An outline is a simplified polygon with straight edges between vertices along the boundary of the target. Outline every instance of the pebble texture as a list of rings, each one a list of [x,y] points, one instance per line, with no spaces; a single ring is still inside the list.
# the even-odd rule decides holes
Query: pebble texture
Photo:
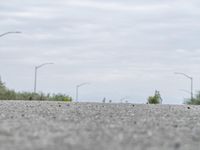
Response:
[[[75,103],[49,102],[11,101],[0,101],[0,150],[162,150],[196,150],[200,149],[200,107],[183,105],[178,106],[172,105],[144,105],[122,104]]]

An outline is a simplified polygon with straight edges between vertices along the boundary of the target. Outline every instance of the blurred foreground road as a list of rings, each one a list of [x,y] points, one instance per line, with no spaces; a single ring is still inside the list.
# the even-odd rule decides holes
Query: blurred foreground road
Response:
[[[178,150],[200,150],[200,107],[196,106],[188,106],[184,105],[180,106],[168,105],[144,105],[122,104],[108,104],[86,103],[73,103],[51,102],[6,101],[5,101],[0,101],[0,149],[3,150]]]

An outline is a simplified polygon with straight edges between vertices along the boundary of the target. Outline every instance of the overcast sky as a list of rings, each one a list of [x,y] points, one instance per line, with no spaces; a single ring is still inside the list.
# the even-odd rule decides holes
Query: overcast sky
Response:
[[[47,93],[60,92],[75,97],[75,85],[85,82],[91,83],[80,88],[80,101],[93,101],[102,102],[103,96],[116,102],[124,97],[128,97],[129,102],[138,103],[145,103],[148,96],[153,95],[155,90],[159,90],[165,103],[181,104],[184,98],[190,97],[189,93],[184,92],[179,89],[190,90],[190,82],[186,77],[175,75],[174,72],[183,72],[194,77],[194,91],[200,90],[200,2],[197,0],[170,0],[166,1],[156,0],[49,0],[1,0],[0,9],[0,34],[9,31],[20,31],[24,33],[20,34],[11,34],[0,38],[0,75],[8,87],[17,91],[33,91],[34,75],[34,66],[47,62],[54,62],[55,64],[42,67],[38,71],[38,83],[37,90]]]

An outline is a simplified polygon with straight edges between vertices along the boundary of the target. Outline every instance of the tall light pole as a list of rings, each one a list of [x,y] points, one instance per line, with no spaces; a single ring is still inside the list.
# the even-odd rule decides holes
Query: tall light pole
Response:
[[[78,102],[79,90],[80,87],[86,85],[90,83],[86,82],[84,83],[82,83],[76,86],[76,102]]]
[[[2,37],[9,34],[20,34],[22,32],[18,31],[9,31],[11,32],[6,32],[2,34],[0,34],[0,37]]]
[[[190,91],[191,96],[191,100],[193,100],[193,78],[190,76],[184,73],[179,72],[175,72],[175,74],[183,75],[184,76],[189,79],[190,79],[191,83],[191,93]]]
[[[22,32],[18,31],[9,31],[11,32],[7,32],[0,34],[0,37],[7,36],[5,35],[12,34],[20,34]],[[0,82],[1,80],[1,75],[0,77]]]
[[[46,65],[50,65],[55,63],[43,63],[43,64],[36,66],[35,67],[35,72],[34,85],[34,93],[36,93],[37,83],[37,70],[42,67]]]

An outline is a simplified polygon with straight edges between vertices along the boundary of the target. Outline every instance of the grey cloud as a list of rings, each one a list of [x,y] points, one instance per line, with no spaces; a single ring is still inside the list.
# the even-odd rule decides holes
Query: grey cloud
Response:
[[[177,78],[173,74],[174,71],[185,71],[196,76],[200,73],[197,69],[199,62],[199,37],[198,33],[199,29],[199,2],[195,0],[189,1],[178,1],[180,0],[162,2],[154,0],[148,1],[144,0],[138,1],[133,1],[129,0],[123,1],[101,1],[97,0],[89,1],[83,1],[71,0],[67,1],[61,0],[56,1],[50,0],[35,1],[3,0],[0,9],[1,11],[0,16],[1,20],[0,27],[0,32],[4,32],[12,30],[20,30],[24,33],[20,35],[11,35],[0,39],[0,67],[3,69],[1,74],[5,79],[9,86],[18,90],[30,90],[32,85],[32,74],[34,66],[47,61],[52,61],[56,63],[53,66],[42,69],[40,77],[47,80],[41,81],[39,88],[45,92],[54,91],[68,92],[73,95],[73,87],[80,82],[90,80],[94,86],[88,86],[94,89],[91,94],[88,90],[84,91],[92,96],[83,95],[90,100],[101,97],[109,96],[114,99],[127,94],[145,101],[145,98],[157,88],[168,98],[179,99],[175,102],[180,102],[180,94],[174,94],[174,90],[179,89],[178,85],[185,86],[183,83],[177,83],[173,89],[165,89],[168,82],[174,82]],[[114,87],[120,94],[112,95]],[[16,77],[12,72],[17,72],[21,75]],[[20,82],[23,78],[27,80],[26,84]],[[102,90],[95,88],[95,85],[102,88]],[[102,93],[96,97],[95,93]],[[108,87],[103,85],[109,84]]]

